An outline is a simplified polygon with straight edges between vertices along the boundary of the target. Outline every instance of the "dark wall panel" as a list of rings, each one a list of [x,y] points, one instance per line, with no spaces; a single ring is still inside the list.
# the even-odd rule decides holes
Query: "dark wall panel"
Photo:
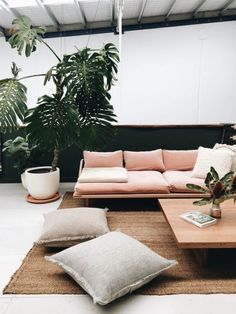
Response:
[[[200,146],[213,147],[216,142],[221,142],[223,131],[223,125],[217,125],[203,126],[198,125],[194,126],[119,126],[117,129],[117,133],[112,142],[107,145],[106,151],[110,151],[119,149],[126,150],[150,150],[159,148],[170,149],[195,149]],[[73,146],[60,154],[60,161],[61,181],[64,182],[76,181],[79,168],[79,164],[82,154],[78,146]],[[19,176],[12,165],[12,160],[3,153],[2,158],[3,173],[0,176],[0,183],[20,182]],[[39,163],[42,165],[50,165],[51,158],[51,154],[46,154]],[[7,135],[3,135],[3,142],[10,138],[13,138],[17,135],[24,135],[24,129],[20,129],[16,134]]]

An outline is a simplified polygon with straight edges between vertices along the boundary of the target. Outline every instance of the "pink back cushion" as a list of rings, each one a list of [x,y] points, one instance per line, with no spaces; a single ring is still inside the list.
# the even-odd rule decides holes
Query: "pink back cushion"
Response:
[[[156,150],[150,151],[141,151],[137,152],[133,151],[124,151],[124,154],[125,166],[127,170],[153,170],[164,171],[165,169],[162,157],[162,152],[161,148]]]
[[[196,162],[197,157],[198,153],[198,150],[163,150],[163,158],[166,171],[167,170],[192,170]]]
[[[123,154],[122,150],[117,150],[119,151],[109,152],[99,152],[85,151],[83,152],[85,165],[83,165],[87,168],[100,167],[123,167]]]

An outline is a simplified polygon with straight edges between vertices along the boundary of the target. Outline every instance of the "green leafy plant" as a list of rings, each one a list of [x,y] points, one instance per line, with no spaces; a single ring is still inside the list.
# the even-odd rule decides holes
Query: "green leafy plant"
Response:
[[[16,171],[20,174],[21,174],[23,173],[25,169],[35,166],[43,154],[38,150],[36,146],[30,147],[28,143],[26,138],[18,136],[14,140],[10,139],[3,143],[3,152],[5,152],[7,156],[12,158],[13,160],[13,167],[18,170]]]
[[[190,190],[197,191],[197,192],[210,194],[210,196],[201,199],[193,202],[194,205],[199,205],[199,206],[208,204],[212,203],[216,205],[218,205],[224,201],[233,198],[235,202],[236,200],[236,177],[232,171],[227,173],[221,179],[219,176],[217,172],[214,168],[215,167],[211,167],[209,172],[208,172],[204,182],[206,187],[207,188],[204,188],[198,185],[192,184],[188,184],[186,185]]]
[[[111,97],[109,91],[116,80],[119,58],[117,49],[111,42],[98,49],[91,49],[87,47],[69,55],[65,55],[61,59],[56,53],[43,39],[46,29],[42,27],[34,27],[28,17],[23,16],[14,20],[9,43],[12,48],[16,48],[19,54],[25,53],[27,58],[36,50],[38,42],[46,45],[57,59],[57,63],[45,73],[19,77],[20,69],[13,62],[12,71],[14,77],[0,80],[0,132],[10,132],[18,128],[20,122],[26,123],[26,134],[30,145],[39,147],[41,149],[53,152],[52,170],[56,169],[60,151],[77,142],[82,149],[101,149],[114,136],[115,130],[113,123],[117,121],[110,101]],[[27,100],[26,95],[27,89],[20,81],[35,76],[44,76],[44,84],[51,80],[55,83],[56,90],[54,94],[40,96],[36,108],[28,109],[26,104]]]

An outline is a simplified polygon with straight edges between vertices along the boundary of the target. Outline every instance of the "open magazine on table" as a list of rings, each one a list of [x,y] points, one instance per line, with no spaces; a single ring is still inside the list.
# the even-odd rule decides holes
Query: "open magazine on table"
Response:
[[[217,219],[214,218],[208,215],[202,213],[198,211],[189,211],[180,215],[181,218],[201,228],[204,228],[213,225],[217,223]]]

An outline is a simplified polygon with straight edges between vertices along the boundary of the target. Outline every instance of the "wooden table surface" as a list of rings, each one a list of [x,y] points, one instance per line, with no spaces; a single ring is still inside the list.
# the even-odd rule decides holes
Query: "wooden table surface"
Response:
[[[236,248],[236,204],[234,205],[232,200],[225,201],[221,204],[222,212],[222,217],[218,219],[217,224],[204,228],[200,228],[180,218],[179,215],[185,212],[196,210],[209,215],[211,204],[203,206],[196,206],[191,203],[195,200],[189,199],[161,199],[159,201],[166,219],[171,229],[176,240],[177,246],[180,248],[203,249],[218,248]]]

